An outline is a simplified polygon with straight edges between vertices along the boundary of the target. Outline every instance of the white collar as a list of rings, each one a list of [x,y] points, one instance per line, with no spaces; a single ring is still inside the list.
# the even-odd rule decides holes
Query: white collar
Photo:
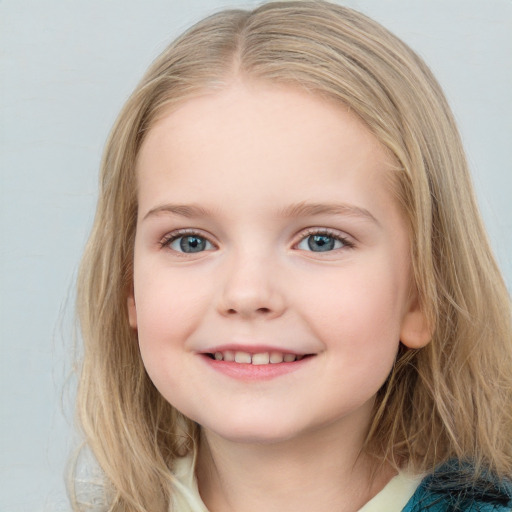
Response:
[[[194,471],[194,460],[192,456],[176,459],[174,466],[175,481],[173,491],[170,512],[209,512],[200,496]],[[400,473],[391,479],[382,490],[361,508],[358,512],[401,512],[414,493],[424,476],[411,475],[404,472]]]

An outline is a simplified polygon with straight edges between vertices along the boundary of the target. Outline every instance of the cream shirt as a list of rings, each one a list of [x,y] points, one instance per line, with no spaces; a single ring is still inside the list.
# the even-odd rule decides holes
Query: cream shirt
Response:
[[[423,476],[411,476],[404,473],[400,473],[391,479],[387,485],[373,498],[357,512],[401,512],[416,490],[422,480]],[[174,471],[176,479],[175,488],[173,495],[173,501],[170,508],[171,512],[208,512],[208,510],[202,501],[199,493],[193,467],[193,461],[191,457],[185,457],[176,461]]]

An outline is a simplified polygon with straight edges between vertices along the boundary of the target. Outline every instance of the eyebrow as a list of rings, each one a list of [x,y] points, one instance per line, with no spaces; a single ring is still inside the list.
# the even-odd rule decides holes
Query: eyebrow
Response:
[[[367,209],[354,205],[346,203],[313,203],[302,202],[288,206],[279,212],[282,217],[289,217],[312,216],[325,214],[332,215],[339,215],[359,217],[373,222],[379,225],[379,223],[373,214]]]
[[[164,213],[168,213],[189,218],[210,216],[211,212],[204,208],[198,205],[190,204],[186,205],[174,204],[165,204],[156,207],[152,209],[145,215],[143,220],[147,219],[148,217],[158,215]]]
[[[305,201],[290,205],[278,211],[279,216],[286,218],[313,216],[325,214],[330,215],[339,215],[359,217],[373,222],[379,225],[380,224],[372,213],[367,209],[350,204],[344,203],[309,203]],[[189,218],[206,217],[212,216],[212,212],[199,205],[193,204],[164,204],[151,209],[144,217],[143,221],[149,217],[167,213]]]

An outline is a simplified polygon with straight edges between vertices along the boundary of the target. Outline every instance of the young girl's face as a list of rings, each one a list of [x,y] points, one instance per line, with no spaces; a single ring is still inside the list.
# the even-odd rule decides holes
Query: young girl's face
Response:
[[[346,108],[292,88],[237,82],[224,90],[187,101],[158,121],[147,136],[137,162],[139,205],[134,264],[134,294],[128,301],[130,324],[137,329],[142,357],[149,375],[165,399],[208,431],[233,441],[279,441],[334,427],[364,430],[370,420],[374,397],[392,368],[400,341],[415,348],[427,342],[411,281],[408,233],[405,220],[389,187],[392,159],[360,120]]]

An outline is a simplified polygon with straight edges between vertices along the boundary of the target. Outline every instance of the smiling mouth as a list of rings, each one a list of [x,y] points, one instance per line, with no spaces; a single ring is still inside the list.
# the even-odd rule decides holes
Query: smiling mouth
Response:
[[[251,353],[242,351],[226,350],[224,351],[218,351],[214,353],[208,353],[204,355],[208,356],[211,360],[230,362],[241,364],[256,365],[264,365],[286,363],[292,363],[313,355],[315,354],[309,354],[301,355],[289,353],[277,352],[273,351],[269,352]]]

